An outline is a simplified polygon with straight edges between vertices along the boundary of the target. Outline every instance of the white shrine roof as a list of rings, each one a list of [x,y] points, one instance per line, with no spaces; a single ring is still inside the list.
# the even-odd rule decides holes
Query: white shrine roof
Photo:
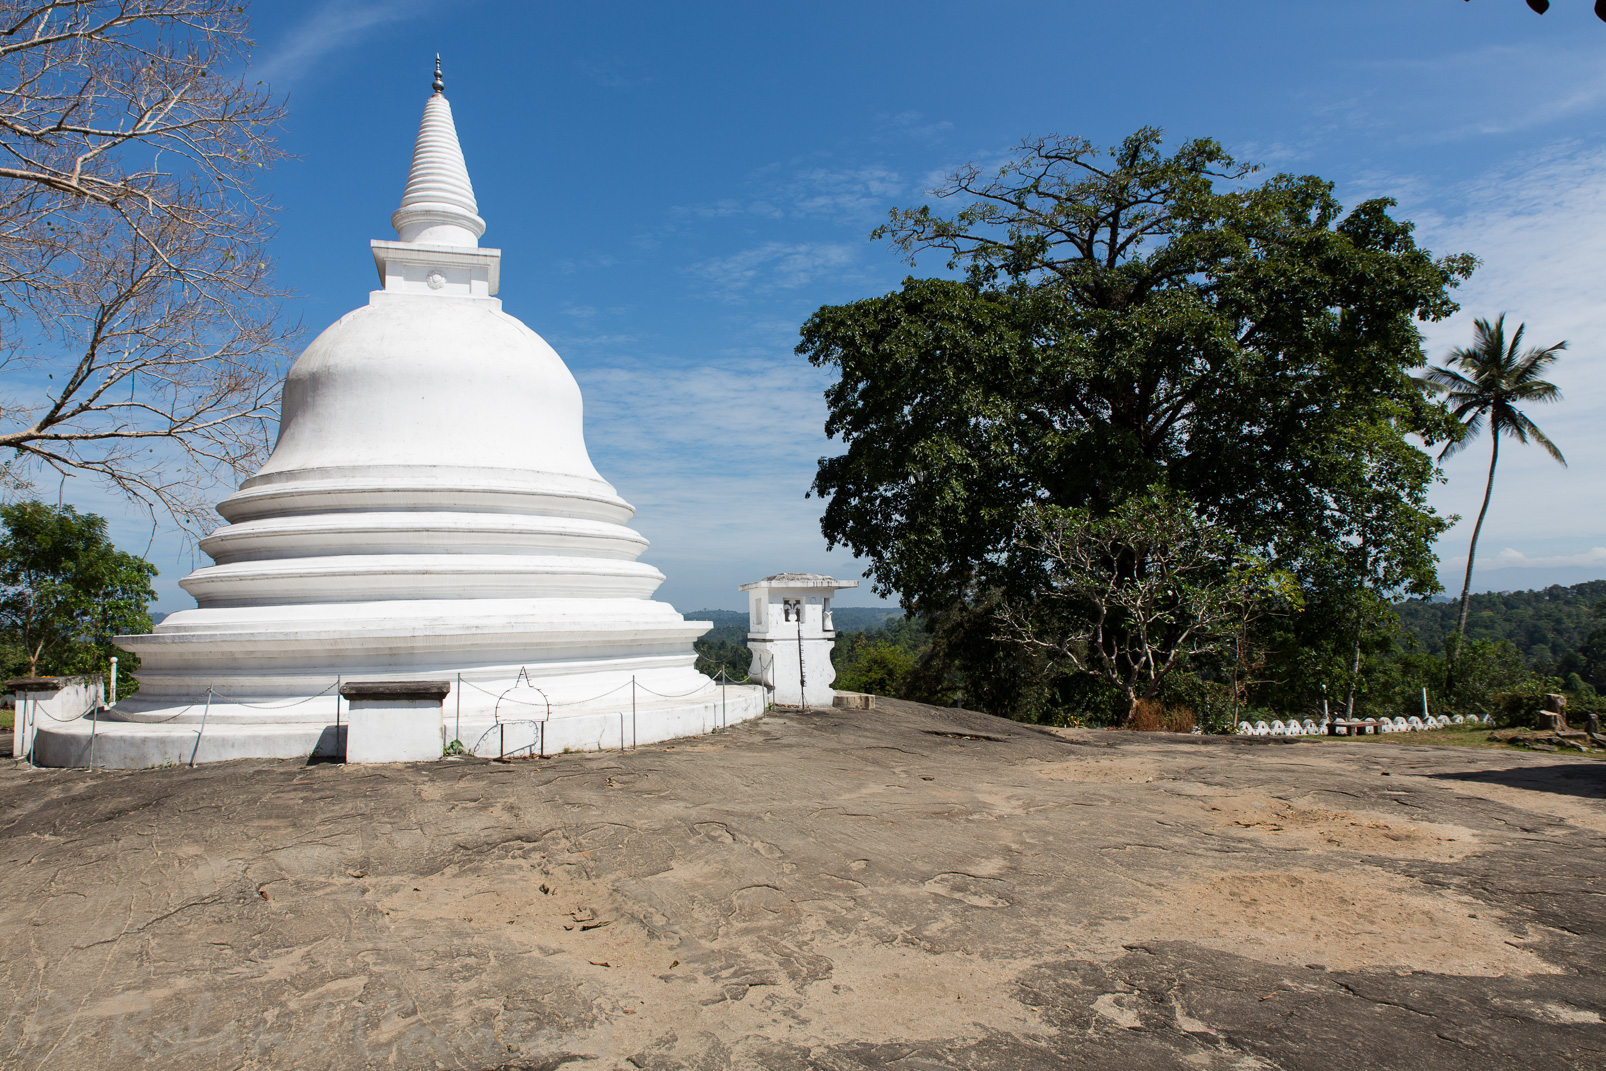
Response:
[[[740,585],[739,590],[747,591],[762,588],[820,588],[841,589],[857,587],[859,582],[855,580],[840,581],[826,574],[796,573],[777,573],[754,582]]]

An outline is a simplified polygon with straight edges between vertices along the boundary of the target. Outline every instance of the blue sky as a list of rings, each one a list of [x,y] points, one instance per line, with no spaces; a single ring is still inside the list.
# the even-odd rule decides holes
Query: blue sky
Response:
[[[1510,313],[1537,342],[1572,341],[1557,374],[1567,400],[1534,414],[1570,459],[1566,471],[1535,449],[1504,451],[1475,587],[1510,588],[1606,576],[1606,505],[1602,501],[1605,312],[1598,291],[1606,239],[1606,149],[1598,135],[1606,108],[1606,29],[1583,0],[1560,0],[1541,18],[1518,0],[1256,0],[1108,2],[700,4],[280,0],[255,4],[255,74],[289,97],[288,161],[263,182],[281,209],[275,251],[308,340],[374,287],[368,239],[388,237],[437,50],[491,245],[502,249],[504,307],[549,340],[574,370],[585,396],[588,446],[599,469],[638,510],[635,526],[654,543],[646,558],[669,576],[660,594],[682,610],[738,606],[737,584],[783,569],[859,574],[845,550],[826,551],[808,488],[824,439],[823,375],[792,354],[798,326],[816,307],[888,291],[909,269],[868,233],[892,207],[919,204],[942,172],[966,161],[1000,161],[1023,136],[1059,132],[1107,144],[1148,123],[1176,138],[1209,135],[1273,170],[1312,172],[1335,181],[1345,202],[1391,194],[1434,252],[1474,251],[1486,264],[1462,291],[1463,314],[1428,331],[1431,357],[1469,338],[1471,316]],[[66,497],[111,516],[118,540],[159,564],[160,610],[192,605],[175,582],[196,562],[183,541],[75,481]],[[1457,590],[1487,457],[1483,443],[1451,462],[1433,504],[1466,517],[1440,545],[1446,586]]]

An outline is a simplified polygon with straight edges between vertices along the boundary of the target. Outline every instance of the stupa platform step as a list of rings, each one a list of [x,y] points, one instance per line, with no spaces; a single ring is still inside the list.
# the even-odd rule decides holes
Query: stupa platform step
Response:
[[[332,713],[325,721],[277,722],[261,718],[228,718],[223,707],[206,712],[204,724],[188,705],[175,712],[187,720],[166,722],[113,720],[114,712],[41,727],[35,737],[33,763],[40,766],[139,769],[254,758],[343,761],[346,723],[335,721]],[[616,750],[708,733],[761,716],[766,711],[767,691],[756,684],[706,688],[694,695],[668,698],[638,694],[633,711],[628,691],[614,704],[551,714],[532,709],[515,708],[495,719],[479,715],[457,718],[449,705],[443,713],[442,751],[456,739],[468,753],[487,758],[525,758],[571,752]]]

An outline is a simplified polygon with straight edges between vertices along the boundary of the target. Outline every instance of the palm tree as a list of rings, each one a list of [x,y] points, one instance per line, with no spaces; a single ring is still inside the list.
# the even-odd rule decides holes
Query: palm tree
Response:
[[[1476,438],[1487,420],[1490,428],[1491,458],[1483,503],[1474,527],[1460,603],[1455,646],[1448,652],[1451,669],[1467,624],[1470,588],[1478,539],[1488,509],[1502,434],[1525,444],[1530,438],[1540,444],[1558,463],[1567,464],[1561,452],[1517,405],[1524,403],[1548,403],[1561,399],[1560,388],[1540,377],[1568,345],[1565,340],[1545,348],[1520,349],[1526,324],[1519,326],[1507,343],[1503,314],[1492,324],[1482,318],[1475,321],[1473,347],[1453,349],[1444,367],[1429,368],[1422,381],[1431,390],[1443,392],[1455,418],[1459,421],[1464,433],[1440,452],[1440,461],[1462,449]]]

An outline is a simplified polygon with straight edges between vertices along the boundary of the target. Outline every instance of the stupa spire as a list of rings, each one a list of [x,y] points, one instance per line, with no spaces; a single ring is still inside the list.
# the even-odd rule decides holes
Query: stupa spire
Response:
[[[438,54],[432,94],[425,106],[414,148],[410,172],[400,206],[391,218],[400,241],[410,243],[476,247],[486,225],[477,214],[477,204],[455,128],[450,105],[445,96]]]

